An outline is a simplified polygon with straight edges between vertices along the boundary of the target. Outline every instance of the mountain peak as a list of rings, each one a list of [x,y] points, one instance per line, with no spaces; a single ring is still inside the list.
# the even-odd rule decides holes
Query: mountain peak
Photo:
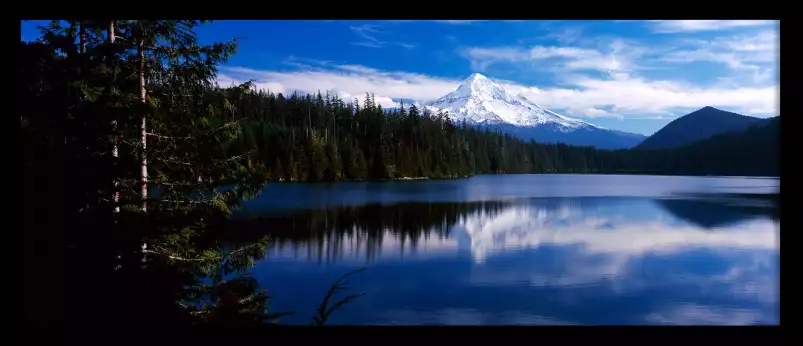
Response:
[[[489,79],[485,76],[479,73],[473,73],[464,81],[469,82],[477,80],[487,80]]]
[[[478,73],[472,73],[462,84],[461,82],[460,88],[468,89],[475,93],[482,91],[486,91],[497,94],[502,93],[506,93],[501,86],[498,85],[483,75]]]
[[[735,116],[740,117],[744,117],[744,115],[720,109],[710,106],[706,106],[677,119],[692,116],[690,117],[706,116],[728,116],[730,117]]]
[[[495,83],[482,74],[476,73],[472,73],[469,77],[462,82],[455,91],[445,96],[445,98],[451,99],[464,98],[468,98],[476,100],[479,102],[496,99],[503,100],[511,100],[512,96],[507,93],[502,86]]]
[[[479,73],[472,73],[456,90],[428,104],[428,106],[449,111],[457,121],[464,120],[473,124],[506,124],[516,126],[535,126],[543,124],[556,124],[567,131],[591,125],[582,121],[565,117],[545,109],[523,97],[510,94],[503,86],[498,84]]]
[[[519,93],[515,95],[506,90],[504,86],[499,84],[479,73],[472,73],[453,91],[435,100],[421,105],[432,112],[445,111],[453,122],[465,122],[470,125],[493,126],[511,133],[516,133],[523,138],[536,138],[542,141],[571,143],[582,145],[598,145],[610,148],[632,147],[642,140],[643,136],[619,133],[576,119],[564,116],[542,107]]]

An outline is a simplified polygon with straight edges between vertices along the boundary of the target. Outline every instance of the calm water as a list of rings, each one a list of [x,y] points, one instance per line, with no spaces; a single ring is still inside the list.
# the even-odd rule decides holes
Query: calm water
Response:
[[[332,324],[434,324],[438,325],[519,324],[779,324],[779,220],[771,200],[756,197],[780,191],[778,178],[745,178],[589,175],[495,175],[461,180],[316,184],[270,184],[259,198],[249,202],[238,215],[237,230],[251,234],[270,233],[274,241],[265,258],[250,270],[272,297],[275,311],[296,311],[296,315],[282,318],[281,322],[306,324],[330,285],[340,276],[359,267],[367,270],[351,277],[348,293],[366,293],[331,316]]]

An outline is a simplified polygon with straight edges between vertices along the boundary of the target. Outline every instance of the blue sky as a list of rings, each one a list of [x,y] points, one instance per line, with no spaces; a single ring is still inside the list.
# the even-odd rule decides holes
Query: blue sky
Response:
[[[707,105],[743,114],[763,117],[779,115],[778,21],[740,20],[630,21],[438,21],[430,20],[356,21],[349,20],[287,21],[218,21],[197,29],[202,43],[241,37],[238,53],[220,70],[219,81],[223,84],[255,79],[259,86],[278,92],[327,90],[349,100],[371,92],[386,107],[401,99],[424,101],[436,99],[455,89],[461,81],[474,72],[482,73],[505,87],[557,112],[610,128],[649,135],[677,117]],[[38,21],[22,22],[22,39],[36,39]]]

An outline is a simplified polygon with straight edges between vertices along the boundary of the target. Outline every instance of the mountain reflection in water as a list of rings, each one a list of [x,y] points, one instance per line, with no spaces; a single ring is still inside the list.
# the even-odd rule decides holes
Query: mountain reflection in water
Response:
[[[236,221],[231,231],[239,235],[271,234],[273,243],[253,272],[265,281],[269,291],[294,310],[303,310],[302,286],[328,278],[327,274],[359,267],[369,268],[352,286],[369,295],[340,312],[334,323],[377,324],[539,324],[571,323],[588,324],[772,324],[778,322],[778,231],[777,210],[772,204],[722,202],[695,198],[577,197],[516,199],[461,203],[420,203],[335,207]]]
[[[599,241],[627,246],[645,246],[657,248],[671,244],[678,246],[703,245],[710,242],[748,245],[755,242],[775,247],[775,232],[764,232],[757,239],[750,231],[750,220],[760,221],[776,217],[776,208],[769,206],[730,205],[695,199],[596,198],[541,198],[459,203],[405,203],[390,205],[345,206],[303,211],[282,215],[238,221],[231,226],[239,233],[254,234],[270,234],[273,241],[272,253],[282,256],[292,252],[295,258],[301,253],[317,261],[334,261],[360,255],[370,262],[383,253],[393,252],[400,257],[438,249],[445,250],[471,249],[473,255],[479,260],[489,251],[499,251],[510,248],[536,247],[540,244],[584,244],[592,249],[599,246]],[[700,234],[700,230],[713,230],[746,223],[745,227],[719,235]],[[656,205],[672,217],[663,215],[651,205]]]

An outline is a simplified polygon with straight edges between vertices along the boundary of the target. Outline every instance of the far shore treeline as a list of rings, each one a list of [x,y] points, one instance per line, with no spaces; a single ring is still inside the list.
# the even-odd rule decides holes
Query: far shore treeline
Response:
[[[295,181],[349,180],[407,178],[450,178],[481,174],[512,173],[610,173],[633,174],[744,175],[760,175],[773,176],[778,174],[779,117],[764,126],[756,126],[743,133],[726,134],[672,149],[650,150],[598,150],[594,148],[524,141],[492,129],[474,127],[453,123],[445,114],[419,110],[415,105],[387,110],[376,104],[372,95],[366,95],[362,104],[355,100],[348,102],[327,94],[286,95],[251,88],[251,83],[216,91],[230,94],[236,103],[231,117],[243,120],[243,133],[238,142],[239,150],[255,150],[257,159],[265,164],[263,169],[271,180]]]

